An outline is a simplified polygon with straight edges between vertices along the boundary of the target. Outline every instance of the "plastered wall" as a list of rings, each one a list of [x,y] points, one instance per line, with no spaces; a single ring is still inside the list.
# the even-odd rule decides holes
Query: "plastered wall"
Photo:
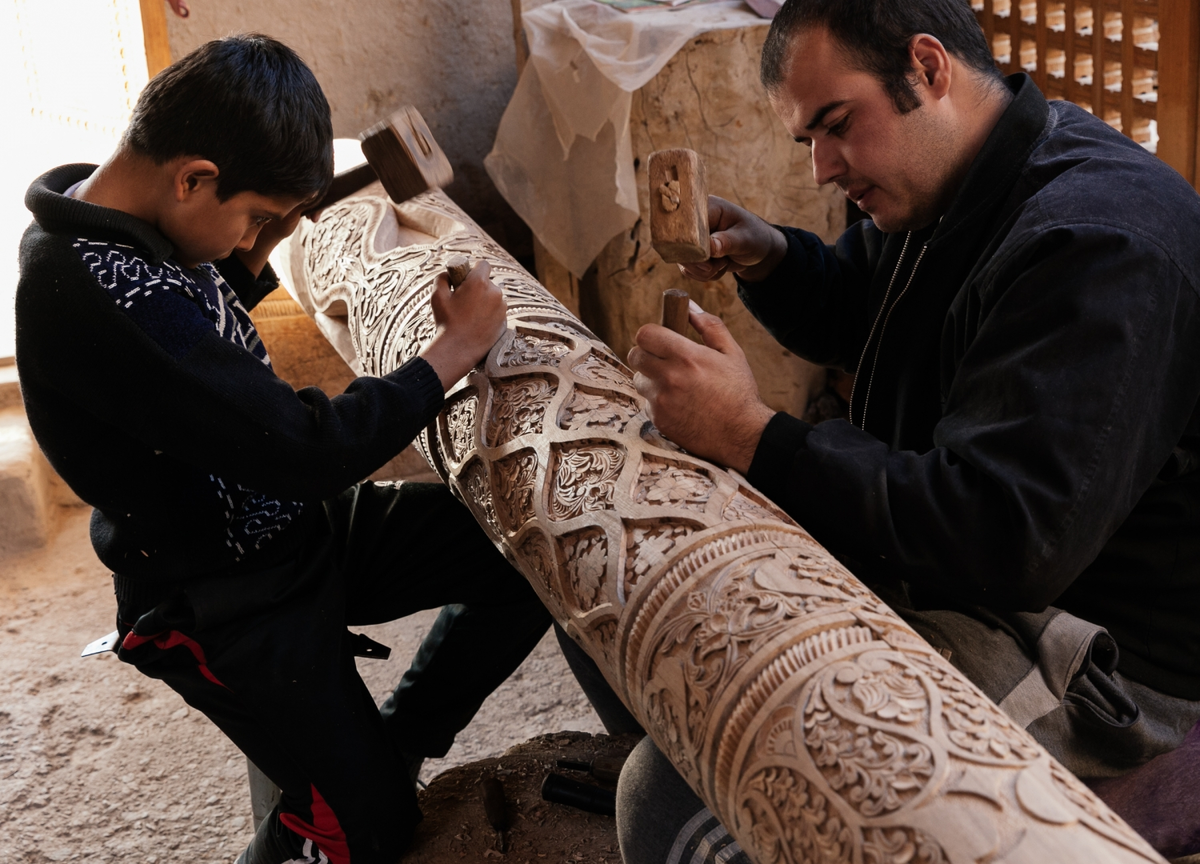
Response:
[[[499,236],[514,218],[482,168],[482,160],[491,148],[498,123],[516,83],[511,7],[505,0],[213,0],[192,0],[190,17],[181,20],[168,12],[168,28],[172,57],[176,60],[208,40],[239,32],[261,32],[286,42],[307,61],[324,89],[331,106],[335,135],[351,137],[404,103],[416,104],[454,167],[455,182],[447,191],[475,219]]]

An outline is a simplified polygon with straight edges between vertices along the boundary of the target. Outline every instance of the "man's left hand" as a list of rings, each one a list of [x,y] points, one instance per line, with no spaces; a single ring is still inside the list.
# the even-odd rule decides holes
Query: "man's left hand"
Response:
[[[763,431],[775,413],[761,401],[755,379],[743,352],[719,317],[704,312],[693,301],[689,319],[704,341],[702,346],[659,325],[645,325],[638,331],[627,361],[635,373],[635,387],[649,402],[650,418],[665,436],[694,454],[743,473],[748,470]]]

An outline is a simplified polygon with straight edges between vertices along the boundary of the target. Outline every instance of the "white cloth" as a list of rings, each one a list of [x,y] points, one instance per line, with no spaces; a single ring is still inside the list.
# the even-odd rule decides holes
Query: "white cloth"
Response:
[[[498,128],[496,141],[484,164],[496,187],[551,254],[580,278],[610,238],[634,225],[639,215],[629,124],[632,93],[650,81],[687,41],[702,31],[760,25],[765,23],[739,0],[725,0],[702,6],[623,13],[591,0],[556,0],[522,14],[531,56]]]

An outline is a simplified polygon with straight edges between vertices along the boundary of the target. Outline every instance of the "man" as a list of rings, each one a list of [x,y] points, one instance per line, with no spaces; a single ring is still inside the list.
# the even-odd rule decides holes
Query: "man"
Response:
[[[888,600],[923,635],[1072,770],[1084,777],[1116,776],[1178,746],[1200,717],[1200,353],[1200,268],[1193,234],[1200,229],[1200,198],[1175,172],[1097,119],[1068,102],[1047,103],[1026,75],[1001,78],[967,2],[957,0],[788,0],[774,21],[763,52],[762,77],[772,105],[795,140],[810,148],[817,183],[836,183],[871,219],[849,229],[832,248],[802,230],[774,227],[728,202],[711,198],[712,259],[683,269],[700,281],[735,273],[743,302],[786,348],[815,362],[856,373],[850,419],[813,426],[764,406],[742,354],[719,319],[693,307],[691,318],[704,346],[652,325],[643,328],[629,357],[658,428],[690,451],[743,472]],[[667,814],[664,802],[684,796],[657,754],[641,752],[623,777],[618,815],[626,861],[692,861],[712,825],[695,799]]]

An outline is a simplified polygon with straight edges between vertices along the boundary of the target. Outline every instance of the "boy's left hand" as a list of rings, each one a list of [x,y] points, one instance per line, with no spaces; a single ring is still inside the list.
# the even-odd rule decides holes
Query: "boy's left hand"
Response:
[[[305,210],[313,205],[311,199],[297,205],[281,220],[271,219],[260,228],[252,248],[248,250],[236,250],[235,253],[256,278],[260,275],[275,247],[294,232]]]

